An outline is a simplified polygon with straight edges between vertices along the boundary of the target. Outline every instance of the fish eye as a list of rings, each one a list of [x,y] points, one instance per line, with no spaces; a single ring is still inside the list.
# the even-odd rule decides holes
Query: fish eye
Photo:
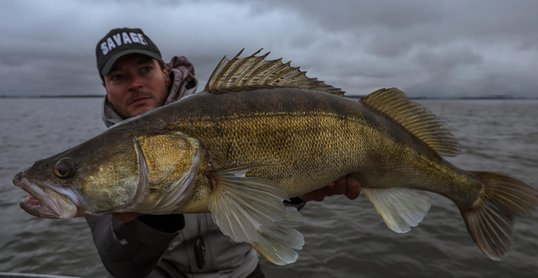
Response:
[[[54,174],[59,178],[65,179],[71,177],[75,174],[76,170],[76,164],[74,160],[69,158],[61,158],[56,164],[54,168]]]

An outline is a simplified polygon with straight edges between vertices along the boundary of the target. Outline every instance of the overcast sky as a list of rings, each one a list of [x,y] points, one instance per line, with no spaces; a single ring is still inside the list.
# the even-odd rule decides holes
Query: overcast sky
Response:
[[[244,47],[247,55],[261,48],[271,52],[270,58],[282,58],[307,71],[307,75],[344,89],[349,95],[364,94],[381,87],[399,87],[412,96],[442,97],[497,95],[538,98],[538,1],[457,0],[390,1],[328,0],[304,1],[285,0],[187,1],[144,1],[12,0],[0,1],[0,95],[85,94],[104,94],[95,65],[95,44],[113,27],[140,27],[160,48],[166,61],[175,55],[184,55],[193,62],[202,88],[215,65],[224,55],[233,56]]]

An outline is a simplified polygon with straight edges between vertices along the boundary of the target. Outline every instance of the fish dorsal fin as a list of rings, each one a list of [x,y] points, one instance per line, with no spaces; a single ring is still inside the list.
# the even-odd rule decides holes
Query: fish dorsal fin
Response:
[[[453,135],[444,127],[442,122],[437,117],[427,110],[421,105],[408,99],[403,92],[396,88],[382,88],[362,98],[361,103],[382,113],[394,120],[427,145],[441,155],[450,156],[456,156],[459,152],[459,145]]]
[[[204,90],[213,94],[221,94],[229,92],[273,88],[298,88],[315,90],[337,95],[344,95],[345,92],[338,88],[326,84],[322,81],[312,78],[307,77],[305,71],[300,71],[299,67],[291,67],[289,62],[283,64],[282,59],[270,60],[265,59],[271,52],[259,56],[255,56],[261,51],[261,49],[250,56],[239,58],[244,49],[231,59],[227,59],[226,56],[221,60],[213,72]]]

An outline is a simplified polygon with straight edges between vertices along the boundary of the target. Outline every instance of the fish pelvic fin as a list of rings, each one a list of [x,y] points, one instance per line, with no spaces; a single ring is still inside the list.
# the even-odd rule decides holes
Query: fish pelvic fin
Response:
[[[459,154],[459,144],[453,135],[445,128],[443,123],[433,114],[421,105],[408,99],[403,92],[396,88],[382,88],[360,99],[362,104],[373,110],[381,113],[394,120],[416,137],[438,153],[445,156],[454,156]]]
[[[275,224],[270,226],[262,225],[258,230],[258,239],[254,242],[250,243],[253,248],[270,262],[277,265],[285,265],[296,261],[298,257],[298,253],[294,250],[301,250],[304,244],[304,239],[302,234],[295,229],[302,221],[302,219],[296,208],[290,207],[286,207],[286,213],[283,220],[275,222]]]
[[[328,93],[343,96],[345,92],[338,88],[326,84],[322,81],[312,78],[307,77],[305,71],[301,71],[298,67],[292,67],[289,62],[283,63],[282,58],[273,60],[266,59],[270,52],[257,56],[262,49],[247,57],[239,57],[242,53],[244,49],[231,59],[223,58],[216,67],[205,87],[205,91],[214,94],[221,94],[229,92],[273,88],[300,88],[314,90]]]
[[[291,210],[284,206],[283,200],[287,198],[287,194],[279,185],[267,180],[245,176],[248,171],[258,166],[250,166],[219,170],[210,175],[212,180],[212,192],[209,197],[209,210],[212,214],[213,219],[223,233],[238,242],[247,242],[269,261],[278,265],[283,265],[295,262],[298,256],[296,250],[301,249],[304,243],[303,235],[295,229],[301,222],[301,215],[295,210]]]
[[[411,227],[417,226],[424,218],[431,206],[429,193],[419,190],[404,188],[390,188],[384,189],[363,187],[362,191],[374,206],[376,210],[381,216],[387,226],[392,230],[398,233],[405,233],[411,230]]]
[[[529,215],[538,205],[538,191],[535,189],[516,179],[498,174],[485,172],[472,172],[477,175],[483,186],[483,189],[478,200],[469,208],[460,208],[469,233],[483,254],[493,260],[500,260],[503,255],[510,249],[512,241],[512,233],[513,221],[515,217]]]

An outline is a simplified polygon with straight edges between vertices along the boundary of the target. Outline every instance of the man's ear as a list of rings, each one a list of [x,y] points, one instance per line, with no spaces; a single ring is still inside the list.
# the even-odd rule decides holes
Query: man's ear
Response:
[[[169,72],[169,69],[167,65],[164,65],[163,68],[163,72],[165,80],[165,85],[168,86],[171,84],[171,80]]]
[[[106,88],[105,77],[100,74],[99,75],[102,82],[101,83],[102,86]]]

